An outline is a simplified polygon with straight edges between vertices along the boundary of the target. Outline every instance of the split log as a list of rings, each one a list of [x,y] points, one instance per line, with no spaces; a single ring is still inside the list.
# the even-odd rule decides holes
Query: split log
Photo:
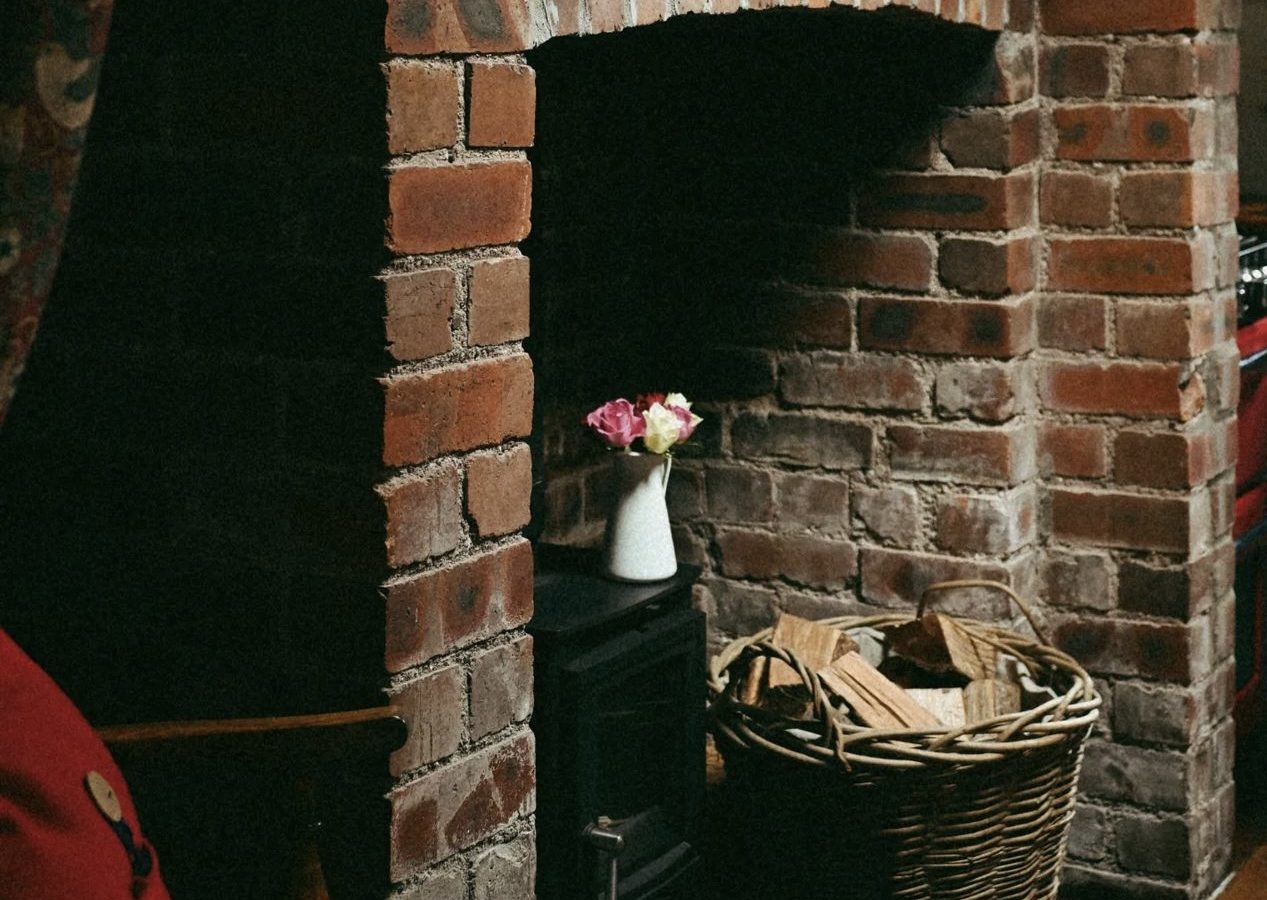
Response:
[[[909,694],[878,671],[854,650],[840,657],[818,673],[823,684],[847,703],[856,717],[862,724],[877,728],[920,729],[934,729],[942,727],[943,723],[934,715],[914,700]]]

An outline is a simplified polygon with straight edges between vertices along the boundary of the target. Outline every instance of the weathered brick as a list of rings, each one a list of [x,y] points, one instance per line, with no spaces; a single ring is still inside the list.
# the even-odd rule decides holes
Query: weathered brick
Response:
[[[1133,814],[1127,814],[1118,818],[1115,829],[1117,838],[1116,845],[1118,862],[1124,869],[1145,872],[1183,879],[1189,878],[1192,867],[1190,848],[1191,838],[1188,824],[1182,819]]]
[[[1105,3],[1088,3],[1084,0],[1039,0],[1044,31],[1050,34],[1127,34],[1145,32],[1168,32],[1193,31],[1216,27],[1218,23],[1217,4],[1202,0],[1137,0],[1129,4]]]
[[[530,66],[511,62],[475,60],[468,63],[469,101],[467,120],[467,142],[470,147],[493,148],[520,147],[532,147],[535,131],[536,92],[535,73]]]
[[[1059,98],[1072,97],[1105,97],[1109,91],[1112,61],[1107,43],[1075,43],[1071,44],[1048,44],[1040,50],[1040,90],[1046,96]]]
[[[528,541],[520,541],[390,584],[386,589],[387,629],[386,664],[388,671],[395,672],[423,663],[440,654],[526,623],[532,612],[532,554]]]
[[[969,428],[946,426],[894,425],[888,429],[888,438],[891,445],[890,462],[893,478],[926,481],[948,481],[973,484],[1015,484],[1032,476],[1035,471],[1035,445],[1033,429],[1027,426],[994,428]]]
[[[1182,303],[1169,302],[1123,301],[1116,306],[1117,318],[1118,356],[1139,356],[1157,359],[1171,359],[1186,360],[1198,357],[1213,346],[1215,339],[1214,309],[1207,298],[1196,298]]]
[[[1048,288],[1093,293],[1150,294],[1192,294],[1212,287],[1214,274],[1211,264],[1211,246],[1202,239],[1096,236],[1092,237],[1058,238],[1049,240]]]
[[[1135,417],[1170,417],[1186,420],[1194,416],[1204,406],[1205,394],[1202,380],[1178,364],[1115,362],[1047,362],[1040,370],[1040,396],[1046,408],[1058,411],[1124,415]]]
[[[1044,224],[1104,228],[1110,226],[1113,220],[1113,180],[1109,176],[1083,172],[1055,170],[1043,173],[1040,184],[1040,219]]]
[[[1161,488],[1184,489],[1203,482],[1213,474],[1210,440],[1207,433],[1148,432],[1124,429],[1115,437],[1115,479],[1119,484]]]
[[[864,546],[861,556],[861,595],[867,601],[883,607],[911,609],[929,586],[937,582],[974,579],[983,579],[1001,582],[1010,586],[1017,586],[1025,564],[1023,560],[1005,565],[997,562]],[[999,620],[1011,615],[1008,598],[1000,592],[974,588],[938,594],[933,609],[990,620]]]
[[[529,260],[525,257],[518,255],[478,261],[472,264],[469,285],[468,340],[471,345],[494,345],[523,339],[529,334]]]
[[[390,701],[401,710],[408,727],[406,743],[391,755],[391,772],[396,776],[447,757],[458,750],[466,731],[464,719],[465,699],[464,695],[465,677],[460,666],[448,666],[393,688]]]
[[[423,271],[388,275],[383,278],[386,312],[386,334],[389,352],[397,361],[413,360],[446,353],[453,348],[452,320],[457,298],[456,273],[447,269],[429,269]]]
[[[991,64],[982,68],[976,81],[966,86],[959,101],[968,105],[994,105],[1018,103],[1032,95],[1036,78],[1033,42],[1026,35],[1004,34],[995,43]]]
[[[1034,305],[1030,298],[1003,302],[882,297],[862,297],[859,302],[859,342],[863,349],[904,351],[922,353],[990,356],[1007,358],[1021,355],[1033,347],[1035,334]]]
[[[1181,98],[1199,96],[1212,96],[1235,93],[1239,77],[1239,57],[1236,44],[1230,41],[1193,40],[1184,38],[1177,40],[1136,44],[1126,48],[1121,89],[1125,95],[1145,95]]]
[[[514,243],[527,236],[530,225],[531,172],[528,162],[516,160],[491,162],[403,168],[391,173],[388,186],[388,247],[397,254],[428,253],[478,246]]]
[[[1104,427],[1097,425],[1046,423],[1039,426],[1037,438],[1039,471],[1044,474],[1076,478],[1100,478],[1108,474],[1107,434]]]
[[[1125,875],[1102,868],[1094,868],[1071,861],[1062,869],[1060,892],[1062,900],[1152,900],[1191,900],[1192,895],[1187,884],[1151,879],[1136,873]]]
[[[392,467],[422,462],[445,453],[498,444],[507,439],[527,436],[531,428],[533,380],[530,360],[525,354],[515,354],[391,378],[385,384],[384,463]]]
[[[422,64],[396,59],[387,66],[387,114],[388,148],[391,153],[398,154],[453,146],[457,142],[460,99],[458,70],[450,64]]]
[[[1213,151],[1214,123],[1210,113],[1198,107],[1140,104],[1117,106],[1095,104],[1057,107],[1052,114],[1057,134],[1056,157],[1063,160],[1144,162],[1189,161],[1205,158]]]
[[[1197,697],[1191,690],[1131,681],[1121,681],[1114,687],[1113,728],[1115,735],[1131,740],[1187,747],[1195,736],[1198,723]]]
[[[532,482],[532,460],[527,444],[515,444],[509,448],[474,454],[467,461],[467,511],[475,525],[479,537],[484,538],[506,534],[524,527],[530,520],[529,502]]]
[[[988,230],[1018,228],[1034,221],[1033,180],[1029,173],[1014,173],[1007,175],[974,175],[939,173],[885,175],[875,178],[862,189],[859,199],[859,217],[864,224],[872,226],[935,229]]]
[[[878,409],[917,410],[923,406],[926,389],[918,367],[913,360],[889,356],[821,351],[815,353],[785,357],[780,372],[780,393],[787,402],[794,405]]]
[[[1175,568],[1153,566],[1137,560],[1123,560],[1119,573],[1119,606],[1126,611],[1186,621],[1208,608],[1216,592],[1214,582],[1215,554],[1206,555],[1184,566]]]
[[[388,54],[424,55],[477,52],[492,53],[521,51],[529,46],[529,5],[518,0],[484,0],[478,3],[463,3],[456,0],[388,0],[385,27],[385,44]]]
[[[1004,422],[1021,412],[1028,404],[1030,391],[1022,368],[1015,364],[981,363],[954,363],[942,367],[938,372],[936,380],[936,401],[939,412],[951,416],[967,415],[988,422]]]
[[[670,516],[673,521],[698,518],[703,514],[705,493],[704,473],[701,469],[688,468],[680,462],[675,462],[670,469],[670,479],[666,494],[666,500]],[[552,478],[551,483],[556,482],[560,479]]]
[[[1197,521],[1187,497],[1165,497],[1080,489],[1052,489],[1050,493],[1052,536],[1063,541],[1124,548],[1187,552],[1194,543]]]
[[[797,583],[827,589],[844,587],[857,572],[857,548],[852,542],[808,535],[774,534],[757,531],[723,530],[717,537],[723,574],[732,577],[767,579],[784,578]]]
[[[388,565],[398,567],[421,561],[450,551],[459,546],[465,535],[461,504],[461,474],[457,466],[447,463],[422,475],[393,480],[379,489],[384,503],[387,521],[386,552]]]
[[[1026,164],[1036,158],[1038,152],[1039,116],[1036,107],[1019,112],[996,109],[983,109],[953,115],[942,123],[940,145],[947,158],[957,167],[974,167],[1007,170]]]
[[[944,285],[965,293],[992,296],[1022,293],[1031,290],[1035,283],[1035,242],[1031,237],[1000,240],[985,238],[955,238],[944,239],[941,243],[939,257],[939,274]]]
[[[892,542],[902,547],[911,547],[917,539],[920,529],[921,514],[918,494],[913,488],[898,485],[878,488],[858,487],[854,493],[854,510],[872,535],[883,540]]]
[[[794,523],[799,526],[827,531],[847,531],[849,524],[849,482],[843,477],[784,472],[776,475],[774,482],[776,491],[775,522]]]
[[[389,797],[392,806],[390,870],[393,880],[402,880],[411,872],[475,844],[519,818],[530,815],[535,807],[534,745],[531,732],[525,732],[426,774],[419,780],[394,790]]]
[[[833,470],[866,468],[870,465],[873,453],[874,435],[869,427],[853,422],[818,417],[813,415],[772,413],[768,415],[747,413],[738,416],[730,429],[735,455],[744,459],[767,459],[801,465],[816,466]]]
[[[1076,659],[1094,674],[1146,677],[1168,682],[1187,683],[1203,676],[1208,668],[1208,651],[1201,646],[1203,637],[1191,627],[1176,623],[1161,623],[1095,617],[1061,622],[1052,635],[1053,643]],[[1084,764],[1084,772],[1092,764],[1089,758]]]
[[[1090,861],[1102,860],[1107,854],[1108,840],[1111,830],[1108,816],[1104,810],[1081,802],[1076,808],[1070,828],[1067,852],[1072,858]]]
[[[1023,488],[1000,494],[988,495],[955,494],[939,499],[936,524],[936,540],[939,547],[951,551],[974,552],[1006,556],[1033,542],[1036,536],[1037,514],[1036,494],[1032,488]]]
[[[525,636],[476,655],[471,664],[471,692],[470,703],[472,740],[479,740],[512,724],[525,722],[531,714],[533,706],[533,667],[532,638]]]
[[[1126,225],[1144,227],[1188,227],[1217,224],[1231,220],[1235,215],[1238,204],[1238,183],[1235,173],[1178,171],[1123,172],[1121,180],[1119,203],[1122,220]]]
[[[789,277],[813,283],[835,286],[868,286],[914,291],[925,291],[930,283],[932,268],[932,249],[924,238],[908,235],[870,234],[836,230],[799,233],[789,237],[784,265],[788,267]]]
[[[704,581],[705,608],[709,618],[710,626],[727,635],[742,636],[750,635],[773,625],[777,614],[779,597],[772,589],[715,578]]]
[[[1044,598],[1048,604],[1070,609],[1089,609],[1103,611],[1111,609],[1114,605],[1112,589],[1113,579],[1113,563],[1105,553],[1052,554],[1045,560],[1042,570],[1042,580],[1045,587]]]
[[[531,834],[521,834],[511,842],[495,845],[483,851],[475,860],[472,900],[520,900],[533,896],[536,867],[536,845]]]
[[[737,466],[718,465],[707,467],[704,473],[704,482],[708,516],[714,520],[769,523],[774,510],[774,488],[772,476],[768,471]]]
[[[1104,298],[1062,295],[1042,295],[1039,303],[1037,317],[1038,340],[1041,347],[1075,351],[1102,350],[1107,347],[1109,330],[1108,303]]]

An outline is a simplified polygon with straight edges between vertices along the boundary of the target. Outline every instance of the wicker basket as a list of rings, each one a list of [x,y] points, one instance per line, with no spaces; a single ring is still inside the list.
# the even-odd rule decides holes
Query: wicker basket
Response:
[[[1046,642],[1024,602],[1010,588],[994,582],[960,581],[932,585],[921,599],[914,618],[920,618],[928,594],[958,588],[991,588],[1007,593],[1030,621],[1039,641],[968,619],[955,618],[971,635],[1022,661],[1036,681],[1059,695],[1035,708],[954,729],[889,731],[857,726],[836,716],[818,677],[789,652],[769,643],[770,629],[732,643],[713,660],[710,675],[712,729],[726,764],[726,816],[739,824],[740,840],[729,839],[735,881],[748,887],[744,896],[815,898],[928,898],[932,900],[1043,900],[1056,897],[1084,743],[1102,703],[1088,674],[1071,658]],[[799,673],[812,697],[812,718],[791,720],[740,702],[735,694],[755,654],[783,660]],[[911,615],[831,618],[823,623],[845,630],[911,622]]]

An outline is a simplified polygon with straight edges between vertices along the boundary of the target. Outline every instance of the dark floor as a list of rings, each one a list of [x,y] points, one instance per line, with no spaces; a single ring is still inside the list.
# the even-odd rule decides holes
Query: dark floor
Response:
[[[1236,772],[1237,790],[1237,829],[1233,845],[1233,869],[1236,874],[1224,892],[1218,895],[1219,900],[1261,900],[1267,896],[1267,726],[1262,726],[1238,747],[1238,760]]]

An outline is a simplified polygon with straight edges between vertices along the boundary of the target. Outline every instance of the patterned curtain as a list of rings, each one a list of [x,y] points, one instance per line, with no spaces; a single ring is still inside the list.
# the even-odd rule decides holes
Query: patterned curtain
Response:
[[[59,259],[106,43],[113,0],[0,0],[0,421],[1,425],[36,331],[42,308],[51,288]]]

